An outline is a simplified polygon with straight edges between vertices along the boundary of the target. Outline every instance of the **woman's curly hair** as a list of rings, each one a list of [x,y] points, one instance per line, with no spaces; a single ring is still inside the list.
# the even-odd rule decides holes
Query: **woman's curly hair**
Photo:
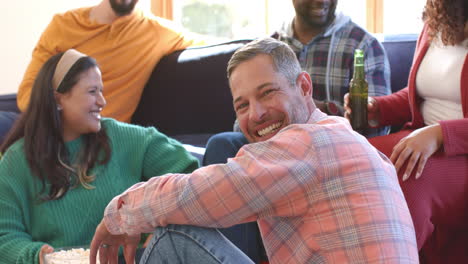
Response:
[[[462,42],[465,38],[465,26],[468,15],[468,0],[428,0],[424,9],[423,15],[423,19],[428,26],[430,30],[432,38],[440,33],[441,39],[444,45],[454,45]]]

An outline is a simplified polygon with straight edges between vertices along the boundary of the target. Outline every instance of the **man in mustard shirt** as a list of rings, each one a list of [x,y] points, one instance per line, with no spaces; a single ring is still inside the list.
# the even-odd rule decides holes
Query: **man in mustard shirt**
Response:
[[[111,117],[129,123],[140,99],[143,89],[155,66],[163,56],[192,45],[195,41],[184,36],[183,32],[172,25],[170,21],[144,13],[140,10],[135,9],[138,0],[103,0],[97,6],[79,8],[60,14],[56,14],[41,36],[33,51],[32,58],[17,92],[17,102],[20,110],[24,111],[28,104],[33,82],[40,68],[46,60],[55,54],[72,48],[95,58],[100,66],[105,90],[105,97],[108,103],[102,114],[107,117]],[[11,126],[11,118],[3,118],[4,112],[0,112],[0,119],[2,130],[8,131],[7,127]]]

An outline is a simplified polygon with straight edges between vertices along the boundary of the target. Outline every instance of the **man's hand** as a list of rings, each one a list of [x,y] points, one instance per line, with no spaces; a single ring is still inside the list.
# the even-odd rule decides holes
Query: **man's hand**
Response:
[[[120,246],[124,246],[124,255],[126,263],[134,263],[136,251],[140,240],[141,235],[113,235],[108,231],[103,219],[96,229],[95,234],[91,243],[90,248],[90,264],[96,264],[97,253],[99,250],[99,259],[101,264],[118,264],[118,254]]]
[[[39,263],[41,264],[45,263],[44,259],[45,255],[50,253],[54,252],[54,248],[46,244],[47,245],[42,246],[39,254]]]
[[[378,105],[376,100],[372,97],[368,97],[368,102],[367,106],[368,114],[368,125],[371,127],[376,127],[379,125],[380,121],[380,113]],[[349,93],[344,94],[344,108],[345,112],[344,113],[344,117],[350,120],[350,118],[352,110],[350,107],[349,102]]]
[[[151,241],[153,237],[153,234],[150,234],[145,241],[142,247],[145,248],[146,248]]]
[[[393,149],[390,159],[394,164],[397,172],[401,169],[404,163],[408,161],[406,169],[401,180],[406,181],[409,177],[417,164],[417,169],[415,179],[419,178],[429,157],[433,155],[441,146],[443,143],[443,139],[442,130],[439,124],[428,126],[415,130],[406,137],[400,140],[400,141]]]

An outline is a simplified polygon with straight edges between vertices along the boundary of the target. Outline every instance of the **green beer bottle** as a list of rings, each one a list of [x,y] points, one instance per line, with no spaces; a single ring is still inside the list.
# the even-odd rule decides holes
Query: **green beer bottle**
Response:
[[[351,109],[351,117],[350,117],[352,128],[356,131],[360,133],[364,132],[368,125],[367,114],[368,92],[368,84],[365,78],[364,63],[364,54],[362,50],[356,48],[354,55],[354,71],[353,76],[350,82],[349,95],[349,101]]]

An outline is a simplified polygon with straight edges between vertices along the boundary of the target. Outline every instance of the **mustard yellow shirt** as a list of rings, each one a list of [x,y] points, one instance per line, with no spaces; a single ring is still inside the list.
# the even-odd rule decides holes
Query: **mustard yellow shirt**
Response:
[[[103,116],[111,117],[124,122],[129,122],[138,104],[144,87],[153,69],[162,57],[174,51],[190,46],[194,41],[186,37],[167,20],[146,14],[139,10],[135,10],[131,15],[121,17],[110,24],[101,24],[90,20],[89,15],[91,7],[85,7],[55,15],[46,29],[42,34],[39,41],[33,51],[32,59],[26,71],[17,95],[17,103],[21,111],[25,110],[29,102],[32,86],[38,72],[47,59],[56,54],[73,48],[96,59],[101,69],[104,86],[104,95],[108,103],[103,111]]]

